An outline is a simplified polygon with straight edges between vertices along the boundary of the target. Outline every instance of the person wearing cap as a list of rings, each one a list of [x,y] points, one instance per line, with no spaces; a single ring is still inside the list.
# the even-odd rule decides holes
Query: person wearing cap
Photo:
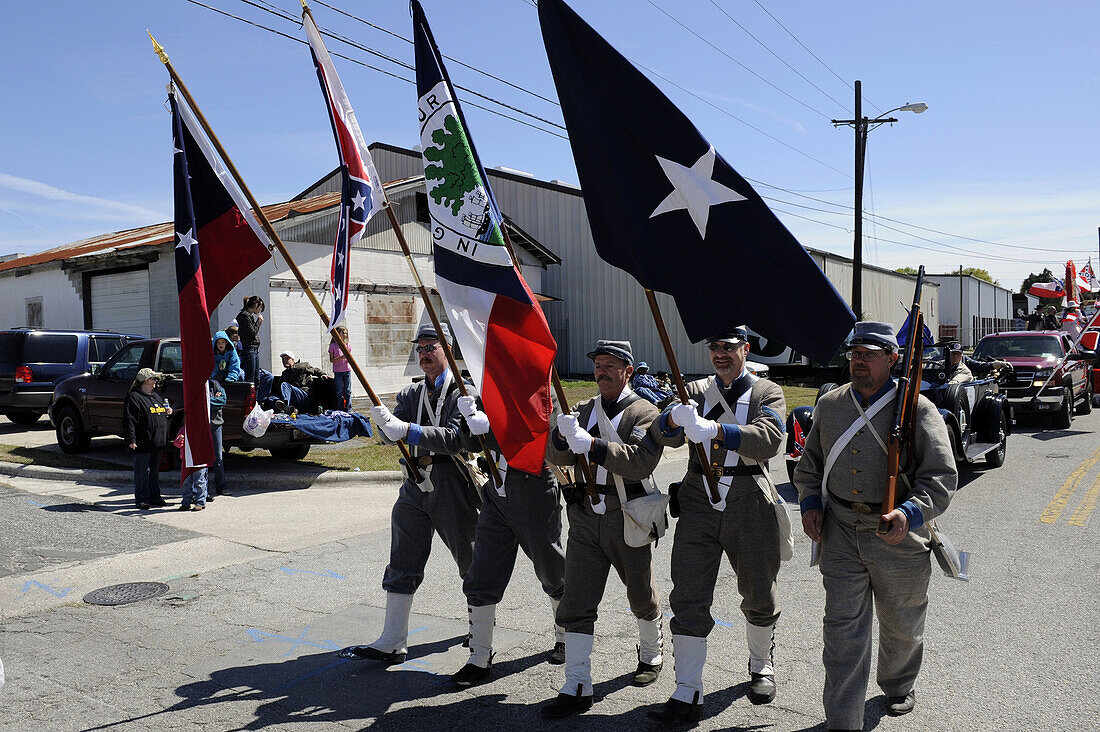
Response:
[[[656,407],[629,389],[634,360],[629,341],[599,340],[595,349],[586,355],[592,360],[599,395],[576,406],[571,414],[559,415],[550,437],[549,459],[555,465],[572,468],[579,479],[578,460],[582,457],[591,463],[601,501],[595,507],[581,485],[565,486],[569,527],[566,551],[565,589],[556,614],[557,624],[565,629],[565,683],[557,697],[541,708],[545,718],[559,719],[592,707],[591,655],[595,621],[611,566],[626,585],[627,598],[639,628],[638,665],[632,681],[637,687],[654,683],[663,665],[662,616],[661,605],[653,583],[650,545],[631,547],[625,542],[623,513],[618,493],[620,480],[628,500],[646,494],[644,485],[657,465],[663,449],[646,434],[651,423],[660,415]],[[604,434],[599,425],[601,412],[616,434]]]
[[[798,490],[804,531],[814,542],[820,542],[819,561],[826,596],[823,629],[825,682],[823,700],[829,729],[861,729],[871,662],[873,615],[877,614],[879,626],[877,682],[887,697],[887,713],[894,716],[910,713],[916,703],[915,687],[922,660],[930,573],[928,523],[945,511],[957,486],[958,476],[948,431],[936,407],[924,396],[918,397],[911,453],[906,471],[899,477],[897,507],[883,515],[882,503],[887,482],[886,442],[895,420],[896,390],[890,371],[899,357],[894,327],[887,323],[858,322],[846,346],[852,382],[821,396],[793,481]],[[888,524],[887,534],[876,533],[880,519]]]
[[[123,416],[123,439],[133,455],[135,499],[137,509],[146,510],[153,506],[161,507],[168,505],[161,495],[159,483],[159,471],[162,452],[167,443],[168,418],[173,412],[167,401],[156,389],[157,379],[163,376],[150,368],[142,368],[138,372],[125,401]]]
[[[538,475],[512,468],[501,453],[499,444],[478,399],[472,395],[458,397],[458,407],[463,419],[463,441],[469,453],[480,454],[483,438],[503,484],[488,483],[482,487],[483,503],[478,517],[472,564],[463,581],[463,592],[467,599],[470,625],[469,660],[450,680],[458,686],[466,687],[486,681],[491,675],[496,608],[509,584],[519,549],[530,559],[536,577],[549,599],[552,613],[556,612],[564,590],[565,554],[562,545],[561,490],[545,460]],[[565,662],[564,629],[555,624],[555,641],[548,658],[549,663],[559,665]]]
[[[383,405],[371,407],[371,419],[386,444],[405,442],[422,478],[418,484],[402,459],[404,478],[391,514],[391,541],[389,561],[381,583],[387,599],[382,634],[370,644],[344,648],[339,655],[344,658],[382,661],[388,666],[406,661],[410,617],[414,594],[422,582],[434,535],[438,534],[456,562],[460,578],[466,576],[471,564],[477,516],[477,492],[464,466],[461,418],[457,403],[460,392],[447,363],[439,337],[433,325],[421,325],[413,341],[424,379],[399,391],[393,412]],[[451,343],[450,331],[444,323],[442,337]]]
[[[654,404],[659,408],[671,399],[672,394],[662,386],[658,379],[649,373],[649,366],[645,361],[639,361],[630,380],[630,387],[636,393]]]
[[[947,344],[948,358],[947,371],[948,383],[965,383],[973,380],[974,376],[964,359],[962,345],[960,341],[952,341]]]
[[[670,723],[700,720],[703,697],[702,675],[707,653],[707,638],[715,624],[710,611],[723,553],[734,569],[746,623],[750,701],[759,704],[772,702],[776,693],[773,662],[774,628],[780,613],[776,595],[781,545],[780,530],[775,508],[777,497],[767,473],[767,462],[781,451],[785,435],[785,402],[781,387],[748,371],[745,364],[750,349],[747,327],[740,326],[706,340],[715,375],[686,384],[690,402],[669,407],[649,429],[652,439],[667,447],[680,447],[686,440],[703,445],[710,464],[701,464],[695,451],[690,451],[687,472],[676,493],[679,510],[672,553],[671,628],[677,687],[665,705],[649,712],[651,718]],[[713,504],[706,474],[716,478],[719,503]]]
[[[283,402],[275,405],[281,412],[291,408],[305,412],[309,412],[317,400],[310,390],[317,378],[324,376],[324,372],[305,361],[298,360],[293,352],[289,350],[283,350],[280,354],[284,369],[280,377],[279,387]]]

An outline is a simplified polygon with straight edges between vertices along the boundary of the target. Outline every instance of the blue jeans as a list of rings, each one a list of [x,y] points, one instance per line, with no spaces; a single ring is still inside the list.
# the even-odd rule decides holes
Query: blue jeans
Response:
[[[149,452],[137,452],[133,453],[134,468],[135,501],[139,504],[149,504],[162,500],[159,484],[159,473],[162,449],[157,449]]]
[[[256,373],[259,369],[259,358],[258,349],[244,349],[241,355],[242,364],[242,368],[244,372],[246,381],[256,382]]]
[[[256,377],[254,381],[256,392],[256,399],[258,403],[262,403],[265,399],[271,395],[271,391],[274,378],[271,373],[263,369],[257,369]]]
[[[214,466],[214,481],[213,485],[216,492],[220,493],[225,490],[226,483],[222,447],[223,449],[223,425],[212,425],[211,430],[213,442],[215,459]]]
[[[181,505],[187,506],[192,504],[201,505],[205,505],[207,499],[208,477],[208,469],[202,468],[197,471],[187,476],[183,483]]]
[[[351,401],[351,371],[345,371],[343,372],[334,372],[334,388],[336,395],[337,409],[346,411],[350,411]]]
[[[290,407],[303,411],[307,410],[309,406],[309,396],[307,392],[300,388],[284,382],[280,386],[282,398]]]

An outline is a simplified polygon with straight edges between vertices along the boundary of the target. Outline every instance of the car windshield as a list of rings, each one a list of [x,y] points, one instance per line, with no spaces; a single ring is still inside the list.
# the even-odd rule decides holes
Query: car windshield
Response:
[[[1045,358],[1049,357],[1060,358],[1064,355],[1059,338],[1052,336],[1011,336],[1005,337],[988,338],[981,341],[975,351],[975,358]]]

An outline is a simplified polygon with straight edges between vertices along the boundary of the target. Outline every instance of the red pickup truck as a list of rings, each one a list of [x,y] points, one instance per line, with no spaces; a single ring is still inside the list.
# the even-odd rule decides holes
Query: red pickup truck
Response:
[[[1078,348],[1064,331],[1021,331],[992,334],[981,339],[974,352],[974,357],[1006,360],[1013,365],[1014,371],[1010,378],[1001,385],[1015,418],[1026,413],[1051,413],[1055,426],[1064,429],[1071,425],[1074,414],[1088,414],[1092,408],[1093,385],[1090,376],[1091,364],[1096,356],[1095,351]]]
[[[91,437],[97,435],[121,435],[124,402],[139,369],[148,367],[169,377],[157,388],[174,408],[169,427],[170,436],[177,434],[183,421],[182,376],[182,351],[179,339],[146,339],[130,343],[119,350],[105,363],[91,373],[68,378],[57,385],[49,409],[50,420],[55,428],[59,447],[66,453],[81,453],[88,449]],[[256,448],[269,450],[274,457],[295,460],[305,457],[311,445],[318,441],[283,423],[273,422],[262,437],[254,437],[243,430],[244,418],[256,403],[255,387],[251,382],[228,382],[226,386],[227,402],[224,408],[223,443],[225,447],[236,446],[246,450]]]

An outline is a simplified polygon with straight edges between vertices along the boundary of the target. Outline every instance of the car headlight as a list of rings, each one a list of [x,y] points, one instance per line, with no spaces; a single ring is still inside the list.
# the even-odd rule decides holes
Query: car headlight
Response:
[[[1035,377],[1045,379],[1051,376],[1054,372],[1054,368],[1040,368],[1035,373]]]

